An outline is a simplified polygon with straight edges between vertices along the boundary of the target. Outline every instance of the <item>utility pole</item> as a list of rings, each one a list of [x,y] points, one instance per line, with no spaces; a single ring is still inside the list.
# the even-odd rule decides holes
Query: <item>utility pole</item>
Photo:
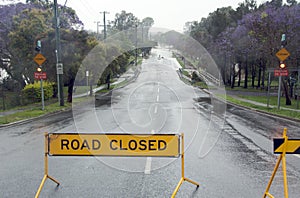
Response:
[[[99,28],[100,24],[99,26],[100,22],[101,21],[97,21],[93,22],[96,23],[97,27],[97,39],[99,39]]]
[[[138,59],[137,61],[138,51],[138,45],[137,47],[138,43],[137,36],[137,31],[138,25],[136,22],[135,27],[135,48],[136,46],[135,53],[135,66],[137,66],[137,63]]]
[[[56,55],[56,61],[57,77],[58,95],[59,102],[60,106],[64,106],[64,102],[63,87],[63,65],[61,62],[61,55],[60,40],[60,36],[59,25],[60,27],[59,20],[58,9],[57,0],[54,0],[54,15],[55,21],[54,19],[55,25],[55,31],[56,49],[55,51]]]
[[[106,21],[106,14],[111,14],[109,12],[105,11],[99,13],[102,14],[103,14],[103,20],[104,34],[104,39],[108,38],[107,37]]]
[[[142,32],[141,37],[142,35],[141,41],[143,45],[144,42],[144,25],[145,24],[141,23],[141,28]]]
[[[296,99],[297,101],[297,109],[299,109],[299,99],[300,95],[299,97],[300,91],[300,70],[299,63],[297,60],[297,64],[298,76],[296,87],[297,95]]]

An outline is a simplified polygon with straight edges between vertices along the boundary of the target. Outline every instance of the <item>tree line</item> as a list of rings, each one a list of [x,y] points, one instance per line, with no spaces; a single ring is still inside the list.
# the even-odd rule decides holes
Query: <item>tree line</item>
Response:
[[[292,54],[285,62],[288,68],[295,68],[300,66],[300,56],[299,58],[300,49],[299,45],[300,41],[300,27],[299,23],[300,17],[300,4],[295,0],[287,0],[285,4],[280,0],[272,0],[257,6],[256,0],[245,0],[234,10],[231,6],[219,8],[204,18],[199,21],[187,22],[185,26],[185,33],[199,42],[205,47],[216,62],[221,72],[224,83],[234,88],[237,79],[238,85],[248,89],[248,78],[251,82],[250,87],[264,88],[266,85],[266,79],[268,68],[279,68],[279,60],[275,55],[283,46]],[[285,78],[283,84],[292,86],[290,79],[292,78],[297,79],[297,72],[290,72],[290,78]],[[241,71],[243,71],[244,79],[241,79]],[[287,90],[285,94],[288,98]]]

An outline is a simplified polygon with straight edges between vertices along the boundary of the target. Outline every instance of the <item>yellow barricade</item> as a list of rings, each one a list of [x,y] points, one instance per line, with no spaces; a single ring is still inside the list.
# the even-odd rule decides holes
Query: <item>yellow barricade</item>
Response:
[[[84,133],[80,134],[68,133],[45,133],[45,146],[44,161],[45,165],[44,170],[44,176],[36,194],[34,198],[38,198],[46,180],[49,178],[58,185],[61,184],[48,174],[48,155],[53,156],[126,156],[167,157],[178,157],[181,155],[181,162],[182,165],[181,178],[177,186],[172,195],[172,198],[174,198],[183,182],[187,181],[199,187],[199,184],[185,177],[184,170],[184,135],[174,134],[116,134],[118,133],[110,134],[111,133],[106,134]],[[181,141],[181,154],[180,153],[180,139]]]
[[[289,141],[287,134],[287,128],[284,128],[283,134],[283,138],[277,138],[273,139],[274,143],[274,153],[276,154],[280,154],[280,155],[275,166],[267,187],[263,196],[263,198],[270,197],[270,198],[274,198],[274,196],[269,192],[270,188],[275,176],[281,162],[282,162],[283,182],[284,190],[284,194],[285,198],[288,198],[288,185],[287,181],[286,164],[286,154],[299,154],[300,150],[300,140],[294,139],[290,139]]]

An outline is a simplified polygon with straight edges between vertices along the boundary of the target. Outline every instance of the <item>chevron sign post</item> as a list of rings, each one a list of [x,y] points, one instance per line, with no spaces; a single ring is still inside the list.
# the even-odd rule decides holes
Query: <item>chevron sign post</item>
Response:
[[[273,139],[274,145],[274,154],[282,154],[285,148],[285,153],[288,154],[300,154],[300,139],[289,139],[285,142],[284,143],[284,138],[275,138],[277,139]]]
[[[286,163],[286,154],[300,154],[300,139],[288,139],[287,132],[287,128],[284,128],[283,134],[283,138],[275,138],[273,139],[274,145],[274,153],[276,154],[280,154],[280,155],[275,166],[267,187],[265,192],[263,196],[263,198],[269,197],[270,198],[274,198],[274,197],[269,191],[277,171],[280,164],[282,165],[283,180],[284,194],[284,198],[288,198],[288,184],[287,180]]]

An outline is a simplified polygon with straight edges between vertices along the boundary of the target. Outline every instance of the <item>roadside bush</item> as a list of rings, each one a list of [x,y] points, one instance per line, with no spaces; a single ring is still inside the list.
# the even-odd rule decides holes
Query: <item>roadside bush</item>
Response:
[[[195,71],[192,73],[192,75],[191,79],[195,82],[202,82],[202,79],[200,78],[199,77]]]
[[[30,84],[26,85],[22,91],[22,95],[24,100],[23,103],[26,104],[37,102],[40,102],[42,98],[41,93],[40,81],[35,81],[34,84]],[[53,96],[53,83],[45,81],[43,83],[44,97],[45,101]]]

